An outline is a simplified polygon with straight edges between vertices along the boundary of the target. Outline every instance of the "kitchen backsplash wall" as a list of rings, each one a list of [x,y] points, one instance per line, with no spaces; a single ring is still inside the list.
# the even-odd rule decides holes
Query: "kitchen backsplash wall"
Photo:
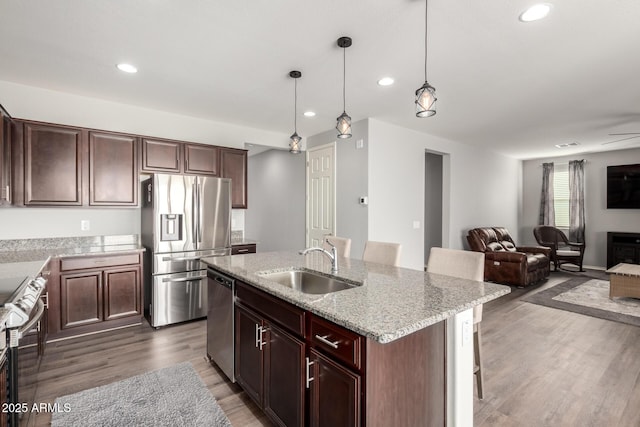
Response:
[[[140,209],[103,209],[69,208],[1,208],[0,213],[0,240],[84,236],[107,235],[131,235],[140,233]]]
[[[140,209],[136,208],[122,209],[65,208],[64,208],[0,208],[0,240],[84,236],[107,235],[135,235],[140,234]],[[244,210],[234,209],[232,213],[232,230],[244,232],[245,224]]]

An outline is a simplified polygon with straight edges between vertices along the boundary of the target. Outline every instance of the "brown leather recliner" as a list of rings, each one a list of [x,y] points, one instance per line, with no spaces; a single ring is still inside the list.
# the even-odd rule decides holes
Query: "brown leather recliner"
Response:
[[[467,237],[471,250],[485,253],[485,280],[503,284],[513,285],[523,287],[547,278],[550,273],[550,249],[545,247],[537,246],[524,247],[516,246],[507,229],[503,227],[484,227],[470,230]]]

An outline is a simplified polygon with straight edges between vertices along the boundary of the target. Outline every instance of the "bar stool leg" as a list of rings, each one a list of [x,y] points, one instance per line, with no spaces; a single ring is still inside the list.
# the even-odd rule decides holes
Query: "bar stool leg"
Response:
[[[477,388],[478,398],[483,400],[483,376],[481,354],[482,354],[481,347],[481,333],[480,324],[478,323],[474,325],[474,356],[475,362],[474,373],[476,377]]]

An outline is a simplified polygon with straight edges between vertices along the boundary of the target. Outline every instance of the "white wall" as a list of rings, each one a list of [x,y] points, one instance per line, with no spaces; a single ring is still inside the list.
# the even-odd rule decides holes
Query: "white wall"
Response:
[[[606,235],[607,231],[628,232],[640,232],[640,210],[628,209],[606,209],[606,167],[612,165],[640,163],[640,148],[631,149],[597,153],[591,153],[569,156],[530,160],[523,162],[523,213],[520,221],[522,234],[526,243],[535,244],[533,229],[538,223],[541,187],[542,183],[542,162],[566,163],[570,160],[576,160],[585,159],[585,201],[586,231],[585,235],[586,247],[584,262],[587,266],[606,267]]]
[[[14,118],[18,118],[150,136],[223,146],[243,148],[246,142],[277,147],[286,147],[288,143],[287,135],[159,111],[145,108],[22,85],[0,80],[0,102]],[[0,213],[0,239],[117,234],[138,234],[140,230],[140,215],[138,209],[82,209],[1,208]],[[80,231],[79,219],[90,219],[92,226],[88,232]],[[241,227],[243,221],[234,221]]]
[[[424,234],[422,228],[424,213],[424,187],[425,167],[424,154],[426,150],[445,154],[444,178],[444,213],[443,226],[445,233],[442,245],[456,249],[466,248],[466,234],[469,228],[484,226],[503,226],[508,228],[517,240],[521,179],[521,161],[485,150],[421,133],[369,118],[369,214],[368,239],[402,243],[402,266],[422,270],[424,266]],[[420,221],[420,229],[413,229],[413,221]]]
[[[289,250],[302,250],[305,246],[305,157],[303,153],[295,155],[283,150],[271,150],[248,157],[248,189],[249,201],[248,208],[245,213],[245,238],[258,241],[258,251]]]
[[[330,143],[336,141],[336,236],[352,238],[351,257],[356,258],[361,258],[368,235],[368,207],[358,203],[359,196],[368,196],[368,120],[365,119],[352,124],[352,137],[348,139],[337,139],[337,131],[333,129],[307,138],[307,146],[310,148]],[[356,148],[356,143],[362,140],[362,148]]]
[[[100,235],[124,235],[140,233],[140,209],[133,208],[125,209],[56,208],[10,208],[0,208],[0,240],[13,239],[89,236]],[[80,220],[90,220],[90,227],[89,231],[80,231]]]
[[[124,104],[12,83],[0,80],[0,102],[12,117],[112,131],[122,132],[208,144],[240,148],[244,148],[244,143],[252,143],[277,147],[287,147],[288,135],[181,115]]]

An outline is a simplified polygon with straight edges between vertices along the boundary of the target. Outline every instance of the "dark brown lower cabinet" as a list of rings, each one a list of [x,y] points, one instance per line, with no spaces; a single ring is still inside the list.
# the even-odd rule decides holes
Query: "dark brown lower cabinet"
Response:
[[[259,338],[258,334],[262,332],[259,328],[263,326],[262,319],[256,314],[240,306],[236,306],[235,314],[236,318],[235,322],[236,346],[236,373],[236,380],[243,388],[248,395],[262,408],[263,388],[263,353],[259,346]]]
[[[235,347],[236,379],[239,384],[277,426],[362,426],[377,427],[400,426],[444,426],[446,422],[446,322],[440,322],[388,343],[383,344],[365,337],[237,280],[236,282]]]
[[[139,252],[112,256],[93,256],[61,258],[59,265],[60,274],[50,279],[48,284],[49,316],[48,324],[50,336],[54,339],[94,332],[142,322],[141,265]]]
[[[281,426],[304,426],[304,379],[305,343],[285,331],[256,313],[241,306],[236,306],[236,380],[253,400],[261,407],[274,423]]]
[[[102,303],[103,290],[102,271],[86,271],[86,272],[71,274],[65,274],[61,275],[61,286],[60,290],[61,298],[61,328],[63,329],[95,323],[101,322],[103,318],[103,301]]]
[[[315,350],[311,348],[309,360],[311,377],[309,388],[309,425],[313,427],[332,426],[360,426],[361,404],[361,376],[337,363]]]
[[[275,325],[267,323],[266,339],[267,343],[263,349],[266,348],[264,363],[264,411],[278,424],[284,426],[293,426],[304,425],[304,382],[305,343],[289,334]]]

